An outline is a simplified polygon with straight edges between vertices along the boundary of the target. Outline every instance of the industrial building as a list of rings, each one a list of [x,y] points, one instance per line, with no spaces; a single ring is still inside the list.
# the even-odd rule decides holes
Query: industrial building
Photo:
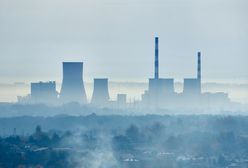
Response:
[[[215,93],[202,93],[201,82],[201,52],[197,52],[197,74],[195,78],[184,78],[183,91],[180,93],[175,92],[174,85],[174,78],[161,78],[159,74],[159,38],[155,36],[155,46],[154,77],[149,79],[148,88],[142,95],[142,100],[139,102],[134,102],[130,105],[127,104],[127,94],[117,94],[117,101],[112,101],[110,100],[108,84],[108,78],[94,78],[94,87],[92,97],[90,103],[92,106],[99,107],[121,108],[132,107],[169,109],[178,108],[182,109],[187,108],[203,108],[213,106],[224,106],[230,102],[227,94],[221,92]],[[75,102],[82,104],[87,104],[87,98],[84,86],[83,75],[83,62],[63,62],[63,77],[61,90],[59,96],[59,100],[60,104]],[[40,103],[51,104],[57,101],[56,82],[40,82],[38,83],[31,83],[31,89],[30,102],[35,103]],[[25,102],[30,97],[28,96],[25,98],[19,97],[19,101]]]
[[[127,105],[127,95],[125,94],[117,94],[117,99],[116,104],[117,102],[117,108],[125,108]]]
[[[56,103],[57,99],[57,96],[56,85],[55,81],[48,81],[50,82],[45,82],[31,83],[31,103],[40,104],[52,104]]]
[[[176,93],[174,90],[174,79],[162,78],[159,77],[159,41],[158,37],[155,37],[155,49],[154,78],[149,79],[148,90],[146,90],[142,96],[141,107],[150,108],[168,108],[166,109],[175,108],[203,108],[215,104],[215,106],[221,106],[229,103],[229,99],[227,94],[223,93],[218,93],[214,94],[210,93],[202,93],[201,84],[201,54],[199,51],[197,54],[197,78],[184,78],[183,91],[182,93]]]
[[[150,78],[149,80],[148,89],[142,96],[143,103],[151,107],[155,107],[159,106],[164,103],[164,100],[165,96],[169,97],[173,97],[175,93],[174,88],[174,79],[170,78],[160,78],[159,75],[159,38],[157,37],[155,37],[155,51],[154,74],[154,78]]]
[[[197,77],[195,78],[188,78],[184,79],[184,88],[183,93],[189,95],[197,95],[201,94],[201,54],[199,51],[197,54]]]
[[[63,78],[61,90],[59,97],[61,103],[65,103],[76,102],[81,104],[85,104],[87,103],[87,99],[84,86],[83,77],[83,62],[63,62]]]

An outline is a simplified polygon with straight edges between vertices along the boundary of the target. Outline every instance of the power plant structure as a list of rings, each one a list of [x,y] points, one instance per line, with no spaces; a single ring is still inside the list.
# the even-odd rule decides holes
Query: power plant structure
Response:
[[[157,37],[155,37],[155,59],[154,66],[155,64],[154,68],[155,66],[154,75],[154,79],[159,79],[159,38]]]
[[[117,108],[125,108],[127,104],[127,95],[125,94],[117,94],[117,99],[116,104],[117,102]]]
[[[31,83],[31,103],[38,104],[52,104],[56,103],[57,99],[57,96],[56,85],[55,81],[50,81],[48,82],[40,82],[34,83],[36,82]]]
[[[97,78],[95,79],[94,80],[94,88],[92,97],[91,102],[91,104],[99,107],[105,107],[109,105],[109,101],[110,97],[109,96],[108,83],[108,79],[106,78]]]
[[[197,55],[197,78],[185,78],[184,81],[184,88],[183,93],[185,94],[192,95],[196,95],[201,94],[201,52],[198,52]]]
[[[184,108],[195,108],[208,107],[213,104],[216,106],[222,106],[228,104],[230,101],[227,94],[221,92],[217,93],[202,93],[201,88],[201,52],[197,53],[197,78],[184,78],[183,91],[182,93],[176,93],[174,90],[174,78],[159,78],[159,42],[158,37],[155,37],[155,61],[154,68],[155,66],[154,78],[149,79],[148,90],[146,90],[142,96],[141,107],[150,108],[158,108],[162,109],[167,108],[167,109]]]
[[[76,102],[82,104],[86,104],[87,102],[86,92],[85,91],[83,79],[83,62],[63,62],[63,78],[61,90],[59,98],[60,100],[60,102],[65,103]]]
[[[181,108],[179,109],[194,108],[217,107],[223,107],[230,103],[230,101],[227,94],[222,92],[212,93],[207,93],[209,92],[202,93],[201,78],[202,78],[201,71],[201,52],[197,52],[197,74],[195,78],[184,78],[183,91],[179,93],[175,91],[173,78],[161,78],[159,74],[159,37],[155,37],[154,70],[154,78],[149,78],[148,87],[141,96],[141,101],[131,103],[127,103],[127,94],[117,94],[117,100],[115,101],[110,100],[108,84],[108,78],[94,78],[94,87],[92,97],[90,103],[87,103],[87,98],[84,86],[83,75],[83,62],[63,62],[63,77],[61,90],[59,96],[56,91],[56,82],[47,82],[31,83],[31,88],[30,103],[39,103],[50,104],[54,102],[59,102],[59,104],[65,104],[73,102],[81,104],[89,104],[93,106],[100,107],[120,108],[137,107],[147,109],[151,108],[160,109],[174,109]],[[27,103],[26,99],[19,98]]]
[[[146,105],[153,107],[157,107],[161,105],[160,104],[164,102],[165,95],[171,98],[172,97],[173,97],[175,93],[174,90],[174,79],[170,78],[160,78],[159,75],[159,38],[157,37],[155,37],[155,61],[154,68],[155,66],[154,74],[154,78],[150,78],[149,80],[148,89],[142,96],[142,100],[144,101]]]

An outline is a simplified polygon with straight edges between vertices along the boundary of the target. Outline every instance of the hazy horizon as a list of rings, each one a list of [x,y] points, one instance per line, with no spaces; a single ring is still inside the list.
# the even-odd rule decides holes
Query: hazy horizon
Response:
[[[214,168],[248,167],[248,20],[248,0],[0,0],[0,144],[0,167],[43,167],[78,168],[183,168],[207,167]]]
[[[210,82],[206,83],[202,82],[202,93],[209,92],[213,92],[211,93],[220,92],[228,93],[231,100],[235,102],[243,103],[244,104],[248,104],[248,83],[220,83]],[[117,93],[122,93],[127,94],[127,100],[128,102],[141,99],[141,96],[148,87],[148,82],[133,82],[113,81],[109,80],[109,88],[110,100],[116,100]],[[25,96],[30,94],[30,83],[14,83],[10,84],[6,83],[0,83],[0,102],[17,102],[17,96]],[[90,101],[92,95],[93,89],[93,82],[88,82],[84,82],[88,101]],[[180,93],[183,91],[183,82],[175,82],[175,92]],[[60,93],[61,82],[57,82],[56,85],[57,85],[56,90]]]

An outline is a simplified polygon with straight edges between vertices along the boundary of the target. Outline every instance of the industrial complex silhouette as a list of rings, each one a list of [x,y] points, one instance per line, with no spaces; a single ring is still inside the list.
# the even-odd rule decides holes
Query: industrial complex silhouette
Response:
[[[159,38],[155,36],[155,63],[154,78],[149,79],[149,83],[148,88],[142,96],[142,107],[163,108],[180,108],[178,107],[185,108],[196,108],[215,107],[219,107],[227,105],[230,102],[227,94],[219,92],[217,93],[202,93],[201,88],[201,52],[197,53],[197,78],[188,78],[184,79],[183,93],[176,93],[174,87],[174,78],[160,78],[159,75]]]
[[[178,108],[194,108],[217,107],[221,107],[230,103],[230,101],[227,94],[222,92],[214,93],[202,93],[201,84],[201,52],[197,52],[197,74],[196,78],[188,78],[184,79],[183,92],[179,93],[175,92],[174,85],[174,78],[161,78],[159,75],[159,38],[155,36],[155,47],[154,78],[149,79],[148,89],[143,93],[141,101],[135,103],[135,107],[146,108],[159,108],[163,109]],[[94,87],[92,99],[88,102],[84,86],[83,77],[83,62],[63,62],[63,79],[60,94],[56,90],[56,85],[55,81],[45,82],[31,83],[31,95],[23,101],[20,98],[20,103],[25,101],[25,103],[58,105],[75,102],[81,104],[89,104],[98,107],[112,107],[125,108],[130,107],[131,103],[127,103],[127,94],[117,94],[117,101],[111,101],[110,99],[108,87],[108,78],[100,78],[94,79]]]

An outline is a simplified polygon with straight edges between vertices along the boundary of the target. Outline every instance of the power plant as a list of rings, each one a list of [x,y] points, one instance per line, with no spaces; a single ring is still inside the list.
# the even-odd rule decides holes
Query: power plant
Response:
[[[109,97],[110,99],[109,95],[108,84],[108,79],[106,78],[97,78],[95,79],[94,80],[94,88],[92,97],[91,102],[92,105],[99,106],[107,106],[109,102]]]
[[[183,89],[183,93],[176,93],[174,89],[174,78],[160,78],[159,73],[159,38],[155,36],[155,62],[154,67],[155,69],[154,74],[154,78],[149,78],[148,90],[146,90],[142,96],[141,107],[146,108],[164,109],[183,108],[200,108],[210,106],[213,104],[216,106],[221,106],[225,105],[229,103],[229,99],[227,94],[223,93],[202,93],[201,90],[201,52],[197,53],[197,78],[188,78],[184,79]]]
[[[157,37],[155,37],[155,68],[154,75],[154,79],[159,79],[159,59],[158,61],[159,57],[159,38]]]
[[[143,102],[149,106],[155,107],[160,106],[159,104],[163,103],[165,95],[170,97],[174,96],[174,79],[168,78],[160,78],[159,75],[159,38],[157,37],[155,37],[155,62],[154,67],[155,65],[154,78],[149,79],[148,89],[142,96],[142,98]]]
[[[87,99],[84,86],[83,77],[83,62],[63,62],[63,78],[61,90],[59,98],[62,103],[66,103],[75,102],[82,104],[86,104],[87,103]]]
[[[184,79],[184,88],[183,93],[186,94],[192,94],[190,95],[195,94],[193,95],[197,94],[201,94],[201,52],[198,52],[197,55],[197,78],[188,78]]]
[[[45,82],[31,83],[31,102],[35,104],[52,104],[56,102],[57,100],[56,84],[55,81],[48,81],[50,82]]]
[[[195,78],[184,78],[183,91],[179,93],[175,91],[173,78],[161,78],[159,74],[159,37],[155,37],[155,43],[154,50],[155,48],[154,65],[154,77],[149,79],[147,88],[142,95],[141,101],[135,101],[127,104],[127,94],[117,94],[117,100],[115,101],[110,100],[108,84],[108,78],[98,78],[94,79],[94,87],[91,100],[89,104],[100,108],[105,107],[119,108],[136,107],[148,109],[151,108],[159,109],[188,108],[203,108],[213,106],[220,107],[229,103],[230,101],[227,94],[221,92],[215,93],[202,93],[201,82],[201,52],[197,52],[197,74]],[[58,102],[58,104],[64,104],[74,102],[81,104],[87,104],[87,98],[84,86],[83,75],[83,62],[63,62],[63,77],[61,90],[59,96],[57,95],[55,82],[43,83],[45,82],[31,83],[31,97],[30,102],[35,103],[41,103],[48,104],[52,102]],[[128,104],[132,104],[129,107]]]
[[[117,99],[116,104],[117,102],[117,108],[125,108],[127,103],[127,95],[125,94],[117,94]]]

